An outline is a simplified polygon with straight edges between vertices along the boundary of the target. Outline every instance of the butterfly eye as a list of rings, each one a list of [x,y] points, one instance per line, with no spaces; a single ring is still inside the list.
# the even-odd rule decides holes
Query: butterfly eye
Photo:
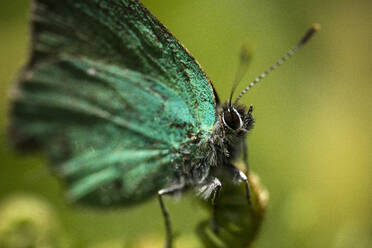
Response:
[[[243,123],[241,116],[238,111],[234,108],[233,107],[229,107],[222,112],[222,120],[224,124],[224,126],[226,126],[231,129],[236,130],[242,127]]]

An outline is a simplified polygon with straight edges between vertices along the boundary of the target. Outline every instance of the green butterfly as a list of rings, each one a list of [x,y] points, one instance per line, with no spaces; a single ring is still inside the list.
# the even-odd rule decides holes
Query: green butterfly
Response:
[[[247,109],[237,101],[221,105],[211,83],[196,61],[155,17],[139,2],[134,0],[34,0],[32,15],[32,52],[28,63],[25,67],[13,92],[13,103],[11,113],[10,140],[18,150],[43,150],[50,159],[53,171],[67,182],[69,199],[92,205],[109,206],[117,205],[125,206],[137,203],[158,194],[167,229],[167,248],[172,245],[172,233],[168,215],[161,196],[191,189],[195,189],[206,198],[211,195],[214,209],[221,185],[217,174],[231,174],[231,179],[245,182],[247,197],[249,201],[249,188],[247,176],[232,165],[244,146],[245,137],[253,125],[252,108]]]

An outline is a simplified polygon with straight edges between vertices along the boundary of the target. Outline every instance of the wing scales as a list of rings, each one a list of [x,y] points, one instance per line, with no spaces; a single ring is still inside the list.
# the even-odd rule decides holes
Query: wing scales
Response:
[[[32,54],[29,62],[20,78],[20,82],[15,90],[11,126],[11,141],[20,149],[41,148],[47,152],[57,173],[66,179],[71,198],[94,204],[127,204],[144,199],[169,183],[177,169],[178,150],[181,144],[188,142],[190,135],[198,134],[201,139],[210,137],[216,118],[215,101],[211,84],[205,74],[197,63],[180,44],[138,1],[132,0],[34,0]]]
[[[55,0],[37,0],[35,6],[34,15],[35,43],[32,64],[52,56],[58,56],[62,53],[77,56],[87,56],[96,60],[103,60],[110,64],[115,64],[123,68],[127,68],[159,79],[169,87],[183,93],[182,96],[188,105],[196,107],[192,114],[196,116],[201,125],[212,126],[215,121],[215,104],[213,91],[208,79],[194,59],[182,46],[144,7],[140,2],[132,0],[87,0],[83,1],[67,0],[63,1]]]

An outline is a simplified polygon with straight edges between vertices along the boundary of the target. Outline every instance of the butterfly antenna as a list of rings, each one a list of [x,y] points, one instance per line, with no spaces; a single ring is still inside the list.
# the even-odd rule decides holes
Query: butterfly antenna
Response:
[[[281,65],[286,61],[300,48],[310,40],[310,39],[314,34],[314,33],[320,29],[320,25],[318,24],[314,24],[306,33],[300,41],[290,50],[274,64],[266,70],[246,87],[240,94],[236,99],[234,102],[234,105],[239,101],[244,94],[248,91],[256,84],[273,71]]]
[[[232,88],[230,94],[229,101],[229,105],[231,108],[232,104],[232,100],[233,94],[236,89],[236,88],[241,81],[245,74],[246,74],[248,66],[252,58],[252,49],[247,44],[243,44],[241,48],[239,59],[239,64],[238,69],[235,75],[235,79],[234,79]]]

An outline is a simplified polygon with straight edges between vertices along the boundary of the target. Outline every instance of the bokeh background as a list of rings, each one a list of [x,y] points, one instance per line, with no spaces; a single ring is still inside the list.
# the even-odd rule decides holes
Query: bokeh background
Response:
[[[290,61],[274,73],[243,98],[242,102],[255,105],[256,126],[249,137],[249,159],[251,167],[260,177],[262,182],[270,191],[270,200],[266,218],[254,247],[260,248],[279,247],[346,247],[372,247],[372,64],[372,2],[364,0],[315,0],[307,1],[285,0],[160,0],[156,1],[144,0],[145,4],[195,56],[213,81],[221,99],[227,99],[238,64],[238,57],[241,44],[245,42],[254,47],[254,56],[248,74],[237,89],[243,89],[245,85],[291,47],[312,23],[317,22],[322,25],[322,29],[313,40]],[[161,247],[164,236],[163,222],[156,199],[129,209],[98,211],[68,204],[64,199],[62,185],[48,172],[46,160],[41,156],[21,156],[11,151],[6,139],[9,103],[8,91],[19,69],[27,59],[29,36],[28,28],[29,12],[29,0],[1,0],[0,9],[0,239],[17,244],[11,248],[36,247],[129,247],[131,242],[137,247]],[[179,200],[167,200],[175,229],[180,235],[178,247],[199,247],[193,228],[207,214],[189,195]],[[23,231],[10,237],[12,227]],[[38,237],[34,246],[25,246],[34,237]]]

